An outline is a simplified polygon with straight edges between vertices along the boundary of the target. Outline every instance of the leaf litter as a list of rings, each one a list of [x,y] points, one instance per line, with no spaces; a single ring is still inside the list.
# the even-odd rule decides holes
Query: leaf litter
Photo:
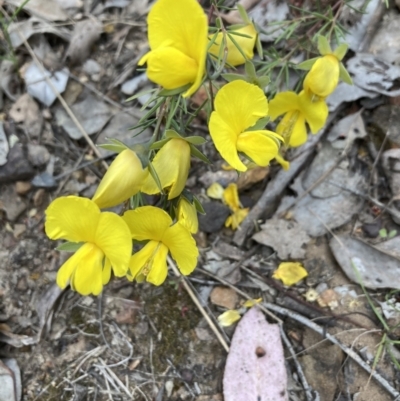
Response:
[[[396,216],[397,176],[395,147],[390,136],[382,153],[383,176],[378,155],[381,137],[375,154],[370,143],[371,114],[360,107],[367,98],[397,102],[397,66],[390,65],[390,51],[368,47],[366,29],[379,11],[379,2],[369,2],[364,15],[354,15],[348,8],[341,18],[350,20],[349,35],[355,55],[346,62],[357,86],[340,88],[329,101],[331,109],[338,110],[329,130],[318,134],[299,152],[288,153],[294,170],[276,174],[275,167],[249,171],[238,178],[236,172],[194,166],[191,187],[203,201],[206,188],[216,181],[225,186],[236,182],[243,207],[255,208],[266,187],[271,191],[271,201],[251,222],[251,228],[261,229],[253,238],[266,237],[257,248],[248,235],[240,245],[235,239],[241,235],[221,226],[226,218],[215,203],[207,201],[210,220],[203,220],[198,241],[203,243],[202,263],[214,277],[197,272],[189,284],[202,293],[201,303],[215,319],[223,310],[209,296],[218,287],[234,299],[227,307],[259,296],[291,307],[304,317],[298,328],[286,320],[283,329],[295,347],[300,350],[310,347],[307,357],[294,358],[284,366],[280,330],[265,321],[264,313],[253,307],[238,324],[243,340],[237,347],[238,334],[233,336],[224,379],[225,401],[229,399],[225,378],[243,365],[259,374],[255,380],[242,383],[256,393],[268,389],[273,400],[286,399],[277,392],[278,382],[263,380],[269,386],[256,386],[279,360],[282,389],[291,389],[291,399],[310,399],[311,389],[324,398],[331,394],[347,393],[361,400],[387,400],[386,395],[373,382],[360,394],[360,389],[369,379],[348,362],[341,371],[342,355],[338,345],[330,347],[336,351],[313,354],[313,348],[322,338],[312,338],[307,333],[309,307],[322,317],[330,314],[333,300],[338,303],[324,330],[335,333],[341,341],[368,356],[357,336],[350,333],[353,327],[376,329],[353,271],[353,277],[341,251],[335,250],[336,264],[326,248],[340,238],[357,259],[362,281],[380,305],[383,298],[372,290],[396,289],[398,237],[365,239],[360,228],[366,223],[388,228],[387,232],[396,232]],[[221,372],[226,356],[209,328],[176,280],[164,289],[125,287],[117,280],[100,301],[89,298],[79,299],[70,292],[60,293],[53,285],[59,261],[42,230],[43,212],[51,197],[86,190],[99,176],[99,165],[82,145],[82,133],[64,107],[58,103],[41,70],[25,56],[26,66],[20,70],[25,88],[13,63],[2,63],[1,85],[7,106],[1,125],[5,134],[3,164],[0,174],[7,186],[7,199],[1,191],[1,211],[7,202],[0,251],[0,316],[9,326],[1,328],[2,341],[17,347],[30,344],[32,351],[12,352],[23,369],[22,386],[27,399],[42,401],[52,396],[56,399],[72,395],[78,400],[95,392],[105,397],[112,391],[121,399],[162,399],[163,393],[170,399],[221,400]],[[25,50],[20,31],[44,66],[46,75],[62,94],[76,76],[80,89],[67,104],[89,135],[101,134],[96,143],[117,133],[124,139],[137,133],[127,130],[140,116],[139,109],[124,106],[125,97],[140,91],[140,85],[149,85],[130,63],[146,48],[141,21],[114,40],[122,27],[115,20],[116,16],[130,18],[148,13],[148,1],[132,2],[117,1],[97,2],[95,17],[89,17],[91,2],[30,0],[25,7],[26,13],[9,26],[12,45],[17,53]],[[290,12],[289,5],[260,1],[249,12],[264,29],[262,40],[273,42],[282,32],[278,25],[270,32],[264,21],[282,21]],[[310,275],[289,291],[282,292],[282,285],[271,276],[282,262],[301,263]],[[266,326],[274,335],[274,349],[266,353],[269,359],[257,356],[253,338]],[[43,163],[26,164],[28,151],[44,145],[52,157]],[[395,377],[389,362],[382,360],[373,376],[382,384],[381,371],[389,378]],[[380,343],[372,334],[362,334],[374,352]],[[317,260],[334,272],[328,276],[318,269]],[[316,291],[317,298],[304,298],[309,289]],[[16,0],[4,1],[6,7],[23,3]],[[228,342],[233,329],[228,327],[223,334]],[[14,211],[9,208],[21,201],[24,207]],[[322,364],[332,360],[328,374]],[[342,319],[342,315],[351,314],[352,323]],[[331,381],[332,375],[339,376],[344,382]],[[216,228],[211,226],[218,218],[223,222]],[[345,328],[350,330],[347,336],[337,333]],[[368,314],[369,318],[360,319],[358,313]],[[39,196],[46,198],[40,207]],[[67,21],[62,26],[54,21]],[[257,340],[268,342],[260,335]]]

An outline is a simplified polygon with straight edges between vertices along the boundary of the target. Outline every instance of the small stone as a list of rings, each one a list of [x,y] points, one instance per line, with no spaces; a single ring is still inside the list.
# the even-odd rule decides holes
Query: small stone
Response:
[[[32,186],[30,182],[26,181],[17,181],[15,185],[16,192],[20,195],[25,195],[31,190]]]
[[[230,310],[234,309],[238,301],[238,296],[236,292],[232,289],[231,288],[219,287],[215,287],[212,291],[210,295],[210,299],[213,304],[224,307]]]
[[[35,166],[41,166],[46,165],[50,158],[50,154],[46,147],[45,147],[41,145],[29,144],[28,147],[28,159],[34,167]]]
[[[24,224],[15,224],[13,232],[15,238],[19,238],[26,230],[26,225]]]
[[[200,341],[212,341],[213,339],[213,337],[208,329],[199,327],[195,328],[195,330],[197,337]]]
[[[53,176],[46,172],[42,172],[44,173],[35,176],[31,183],[34,187],[39,188],[45,188],[49,189],[57,187],[57,183],[54,178]]]
[[[197,232],[197,233],[193,235],[194,238],[198,247],[201,248],[206,248],[208,244],[207,237],[207,236],[204,232],[200,231]]]
[[[21,144],[15,144],[9,151],[7,159],[7,163],[0,167],[0,183],[4,183],[27,180],[31,179],[34,175],[34,170],[32,166],[25,156],[23,148]]]
[[[34,206],[37,207],[41,206],[43,204],[44,198],[46,193],[44,189],[40,189],[36,191],[33,197]]]
[[[380,228],[381,230],[382,225],[381,221],[376,221],[372,223],[364,223],[361,228],[363,232],[367,237],[372,238],[376,238],[379,234]]]
[[[17,194],[14,187],[10,186],[4,186],[2,191],[0,192],[1,204],[1,208],[5,211],[8,221],[14,221],[26,210],[27,206],[26,202]]]
[[[199,230],[208,233],[212,233],[220,231],[224,225],[227,218],[230,214],[229,208],[221,203],[216,201],[212,201],[210,202],[206,202],[202,205],[206,213],[205,215],[199,215]]]

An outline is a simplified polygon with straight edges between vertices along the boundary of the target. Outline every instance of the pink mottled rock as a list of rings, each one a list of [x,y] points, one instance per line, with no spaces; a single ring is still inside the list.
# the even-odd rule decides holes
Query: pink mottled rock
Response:
[[[233,336],[230,350],[226,364],[223,381],[225,401],[287,401],[287,376],[284,359],[284,354],[280,336],[279,326],[275,324],[268,324],[262,312],[256,307],[252,307],[240,321]]]

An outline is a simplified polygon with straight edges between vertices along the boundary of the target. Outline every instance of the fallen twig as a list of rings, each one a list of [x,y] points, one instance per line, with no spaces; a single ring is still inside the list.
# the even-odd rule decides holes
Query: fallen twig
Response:
[[[265,308],[274,312],[295,320],[306,326],[327,339],[332,343],[338,346],[361,367],[367,372],[390,394],[395,397],[394,401],[400,400],[400,393],[395,388],[390,385],[388,381],[375,371],[373,370],[371,366],[362,359],[355,351],[338,341],[334,336],[329,333],[322,327],[311,321],[303,316],[292,311],[274,304],[264,302],[263,304]]]

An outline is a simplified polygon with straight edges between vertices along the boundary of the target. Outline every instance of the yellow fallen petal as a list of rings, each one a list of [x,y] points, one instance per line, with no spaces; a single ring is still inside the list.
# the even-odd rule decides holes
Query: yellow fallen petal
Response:
[[[236,310],[228,310],[218,316],[218,320],[221,326],[226,327],[227,327],[233,324],[238,321],[241,317],[240,313]]]
[[[223,198],[224,202],[228,205],[233,212],[239,210],[240,206],[240,202],[238,192],[237,184],[233,183],[232,183],[227,186],[223,193]]]
[[[46,218],[45,227],[46,235],[52,240],[63,239],[73,242],[93,242],[94,240],[100,215],[100,209],[95,203],[88,199],[74,196],[56,198],[48,207],[45,212]]]
[[[231,227],[233,231],[234,230],[238,229],[238,228],[243,220],[245,219],[249,212],[249,208],[243,208],[245,209],[240,209],[232,213],[232,215],[228,217],[225,223],[226,228],[227,227]]]
[[[320,97],[324,98],[331,94],[336,89],[339,79],[339,60],[334,55],[330,54],[319,58],[313,65],[311,69],[307,74],[303,83],[304,89]]]
[[[147,169],[143,169],[141,162],[135,152],[129,149],[125,149],[117,156],[110,166],[100,183],[92,199],[100,208],[105,208],[112,207],[128,199],[132,196],[139,192],[141,186],[148,174]]]
[[[224,189],[221,184],[217,183],[219,182],[214,182],[207,190],[206,192],[207,196],[211,198],[216,199],[222,200],[223,199]]]
[[[254,299],[246,300],[243,305],[245,307],[250,308],[257,304],[261,303],[262,302],[262,298],[257,298],[259,299]]]
[[[308,276],[308,272],[300,263],[296,262],[284,262],[279,265],[277,270],[273,274],[272,278],[278,279],[282,281],[284,285],[288,286],[292,286],[300,281],[304,278]]]

